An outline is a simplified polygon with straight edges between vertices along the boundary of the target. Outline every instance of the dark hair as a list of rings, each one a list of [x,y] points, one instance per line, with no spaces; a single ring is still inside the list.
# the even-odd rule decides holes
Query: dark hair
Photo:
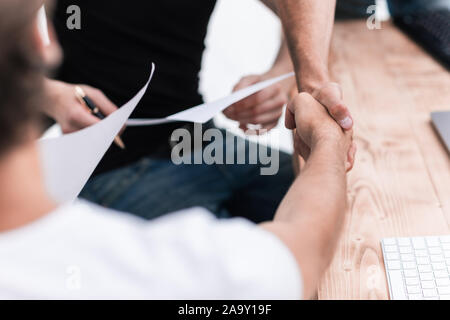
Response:
[[[27,136],[26,132],[30,125],[38,119],[38,109],[42,101],[42,87],[43,81],[42,66],[32,40],[33,25],[36,21],[36,15],[39,8],[39,1],[31,0],[0,0],[0,156],[4,155],[9,149],[18,144]]]

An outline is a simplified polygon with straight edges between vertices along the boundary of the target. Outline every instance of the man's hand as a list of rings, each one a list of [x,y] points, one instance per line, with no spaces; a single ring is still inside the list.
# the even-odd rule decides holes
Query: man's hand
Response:
[[[295,84],[294,79],[287,79],[250,96],[245,99],[234,104],[225,110],[224,113],[228,118],[239,122],[239,127],[244,131],[248,130],[248,125],[260,125],[262,129],[269,131],[276,126],[283,112],[283,108],[288,101],[289,92]],[[257,83],[274,77],[275,75],[267,73],[262,75],[252,75],[242,78],[232,91],[239,90]]]
[[[341,127],[345,130],[351,130],[353,126],[353,120],[351,115],[348,109],[343,102],[343,95],[342,90],[339,84],[332,82],[328,82],[320,87],[312,91],[312,96],[318,101],[325,107],[326,107],[329,113]]]
[[[77,131],[99,122],[100,120],[91,114],[90,110],[80,103],[76,97],[75,92],[75,85],[68,84],[63,82],[52,80],[46,80],[46,89],[47,93],[50,98],[50,103],[44,111],[59,123],[64,134]],[[85,91],[86,95],[90,97],[99,108],[104,115],[107,116],[117,110],[117,108],[100,90],[84,85],[79,86]]]
[[[312,149],[320,144],[325,145],[330,143],[339,145],[339,150],[342,150],[343,161],[345,161],[346,169],[349,172],[353,167],[356,150],[356,145],[353,141],[353,134],[352,130],[343,130],[330,116],[325,108],[313,97],[306,93],[301,93],[287,106],[286,127],[289,129],[294,129],[294,143],[296,151],[307,161]]]

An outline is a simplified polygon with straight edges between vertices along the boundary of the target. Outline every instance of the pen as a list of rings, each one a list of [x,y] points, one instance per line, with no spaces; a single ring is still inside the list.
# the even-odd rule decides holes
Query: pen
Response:
[[[75,88],[76,96],[80,103],[89,109],[93,115],[101,120],[105,119],[105,116],[92,100],[86,95],[84,91],[80,86],[76,86]],[[125,149],[125,145],[122,140],[119,136],[116,136],[114,140],[117,146],[118,146],[122,149]]]

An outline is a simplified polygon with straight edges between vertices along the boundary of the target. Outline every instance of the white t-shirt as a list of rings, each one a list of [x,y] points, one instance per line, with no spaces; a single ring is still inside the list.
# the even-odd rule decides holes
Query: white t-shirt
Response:
[[[66,205],[37,221],[19,229],[0,234],[0,299],[300,299],[302,295],[301,274],[293,255],[277,237],[243,219],[219,220],[205,210],[196,208],[173,214],[151,222],[147,222],[129,215],[108,210],[83,202]]]

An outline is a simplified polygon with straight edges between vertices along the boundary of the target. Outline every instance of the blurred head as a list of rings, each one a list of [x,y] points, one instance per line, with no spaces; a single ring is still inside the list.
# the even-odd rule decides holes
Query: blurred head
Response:
[[[0,0],[0,157],[15,147],[23,143],[28,142],[37,122],[40,107],[45,102],[43,98],[43,79],[45,72],[58,63],[60,55],[58,45],[54,40],[51,45],[46,45],[38,29],[37,14],[40,7],[45,3],[41,0]],[[45,5],[52,5],[47,0]]]

